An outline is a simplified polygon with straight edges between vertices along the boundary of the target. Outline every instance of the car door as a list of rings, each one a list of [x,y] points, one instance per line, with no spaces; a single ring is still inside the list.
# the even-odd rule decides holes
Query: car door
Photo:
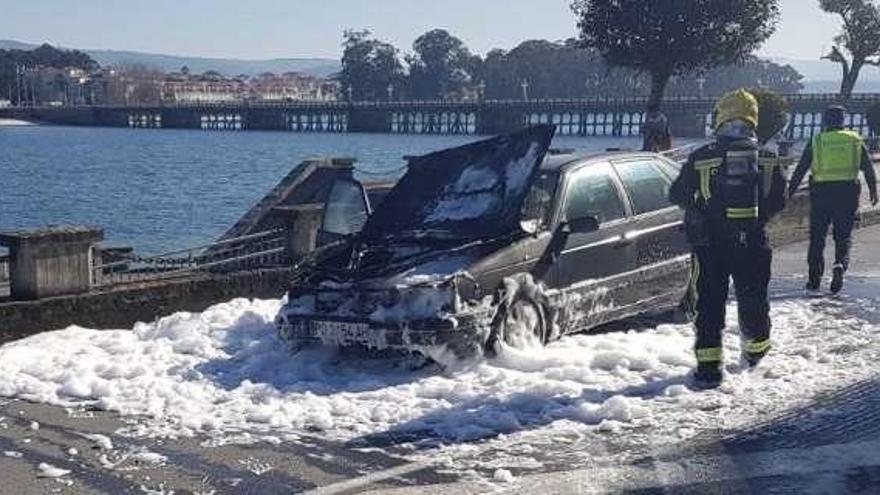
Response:
[[[593,232],[573,233],[567,235],[551,270],[549,278],[551,286],[567,297],[565,304],[578,307],[581,313],[578,320],[569,331],[579,330],[592,325],[602,318],[602,312],[621,303],[618,299],[620,290],[619,275],[632,269],[634,262],[632,245],[626,239],[629,211],[621,186],[609,162],[587,164],[569,173],[564,185],[559,223],[591,215],[598,220],[599,229]]]
[[[656,158],[648,155],[636,158],[612,161],[623,186],[633,215],[627,235],[633,243],[634,270],[627,299],[640,308],[671,298],[675,298],[686,285],[689,249],[683,231],[681,210],[669,202],[668,195],[672,180],[669,168]]]

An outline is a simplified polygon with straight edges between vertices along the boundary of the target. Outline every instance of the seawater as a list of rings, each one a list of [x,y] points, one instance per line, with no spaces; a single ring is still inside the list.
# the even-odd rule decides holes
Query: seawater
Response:
[[[58,224],[86,224],[104,227],[107,246],[132,246],[145,255],[208,243],[222,234],[301,161],[311,156],[348,156],[358,158],[356,168],[369,174],[368,178],[393,174],[404,166],[404,155],[417,155],[482,139],[474,136],[421,136],[370,134],[308,134],[248,131],[240,132],[41,126],[0,127],[0,231]],[[640,144],[637,138],[583,138],[557,137],[554,147],[598,152],[610,147],[635,148]]]

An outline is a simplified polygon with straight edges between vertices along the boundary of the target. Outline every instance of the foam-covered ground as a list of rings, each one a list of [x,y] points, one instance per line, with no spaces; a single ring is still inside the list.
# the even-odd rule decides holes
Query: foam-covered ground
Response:
[[[686,325],[664,325],[643,331],[568,337],[545,348],[525,352],[506,350],[497,358],[413,371],[402,361],[345,357],[330,349],[316,349],[291,356],[277,338],[272,323],[280,302],[235,300],[213,307],[200,314],[181,313],[125,331],[100,331],[74,327],[41,334],[0,347],[0,395],[69,407],[97,407],[137,418],[128,434],[154,436],[203,435],[216,442],[251,440],[288,441],[313,433],[329,439],[366,441],[384,437],[425,439],[446,449],[464,448],[463,441],[490,438],[495,445],[522,445],[559,432],[584,435],[596,430],[627,430],[654,444],[676,442],[709,428],[738,427],[804,403],[820,392],[874,375],[880,353],[875,324],[854,314],[869,315],[877,310],[876,300],[815,301],[784,298],[773,303],[774,351],[756,371],[744,372],[737,363],[739,343],[733,318],[726,340],[728,377],[721,390],[695,394],[685,387],[692,365],[692,329]]]

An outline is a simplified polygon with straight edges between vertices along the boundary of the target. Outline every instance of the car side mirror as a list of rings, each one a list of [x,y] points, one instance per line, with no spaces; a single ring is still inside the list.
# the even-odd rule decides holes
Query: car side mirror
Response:
[[[565,224],[566,231],[570,234],[583,234],[597,231],[600,227],[598,219],[590,215],[576,218],[568,220]]]

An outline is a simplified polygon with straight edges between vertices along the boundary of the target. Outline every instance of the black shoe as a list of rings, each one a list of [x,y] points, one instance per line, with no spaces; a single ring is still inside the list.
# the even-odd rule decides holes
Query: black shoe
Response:
[[[810,277],[804,289],[809,293],[815,293],[820,290],[821,282],[821,278],[817,277]]]
[[[756,354],[751,353],[743,352],[742,356],[742,360],[746,363],[749,369],[754,369],[767,354],[767,352]]]
[[[843,265],[836,265],[833,270],[833,275],[832,280],[830,285],[830,289],[831,293],[836,295],[840,293],[843,287],[844,283],[844,277],[845,271]]]
[[[700,390],[708,390],[717,388],[722,384],[723,378],[722,372],[720,367],[720,363],[713,363],[711,364],[699,364],[697,369],[693,377],[693,388]]]

